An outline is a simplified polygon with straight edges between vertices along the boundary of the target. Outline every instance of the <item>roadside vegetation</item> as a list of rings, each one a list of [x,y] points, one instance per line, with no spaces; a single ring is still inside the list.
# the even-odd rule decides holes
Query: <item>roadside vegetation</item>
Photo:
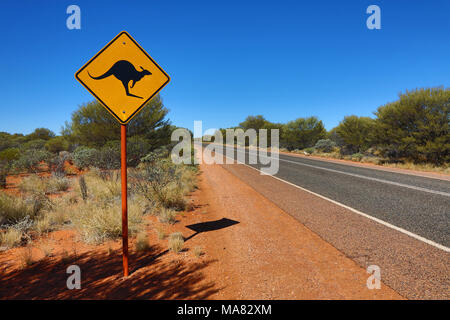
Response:
[[[402,168],[450,173],[450,132],[449,128],[450,110],[450,89],[440,87],[417,89],[400,94],[398,100],[379,107],[374,113],[374,117],[361,117],[354,115],[346,116],[336,127],[327,132],[322,122],[317,117],[301,118],[285,123],[273,123],[267,120],[261,115],[249,116],[235,128],[248,129],[279,129],[280,135],[280,151],[291,152],[306,155],[312,155],[384,165]],[[224,136],[226,129],[220,129]],[[270,135],[267,140],[270,144]]]
[[[16,192],[0,191],[0,248],[4,250],[20,246],[30,248],[39,243],[49,233],[57,230],[70,229],[76,230],[81,240],[90,244],[100,244],[108,240],[120,238],[122,234],[121,207],[120,156],[120,126],[97,102],[84,105],[74,112],[71,123],[66,123],[61,136],[57,136],[48,129],[40,128],[28,135],[0,133],[0,176],[1,188],[12,189],[6,184],[8,176],[14,176],[19,181],[15,186]],[[130,237],[136,237],[135,246],[136,251],[145,251],[150,249],[145,216],[155,216],[160,222],[168,225],[176,223],[179,212],[188,208],[186,196],[196,188],[197,167],[193,165],[176,165],[169,159],[171,124],[165,119],[167,112],[158,96],[128,125],[128,198],[128,223]],[[24,267],[32,263],[30,249],[23,252]],[[50,254],[52,249],[47,246],[45,251]]]

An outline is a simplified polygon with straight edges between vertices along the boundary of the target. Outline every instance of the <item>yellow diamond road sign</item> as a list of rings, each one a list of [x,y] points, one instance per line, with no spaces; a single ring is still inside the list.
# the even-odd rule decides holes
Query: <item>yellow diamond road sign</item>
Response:
[[[106,109],[122,124],[128,123],[144,106],[155,95],[170,81],[170,77],[166,73],[139,45],[127,32],[123,31],[110,42],[75,74],[76,79],[103,104]]]

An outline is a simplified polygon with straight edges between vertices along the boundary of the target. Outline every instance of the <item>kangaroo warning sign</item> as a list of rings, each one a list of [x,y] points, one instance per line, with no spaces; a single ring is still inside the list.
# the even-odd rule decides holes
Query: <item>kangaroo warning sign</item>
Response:
[[[78,81],[122,124],[126,124],[143,108],[145,104],[161,90],[171,80],[167,74],[140,46],[127,32],[124,31],[119,34],[77,72],[75,76]]]

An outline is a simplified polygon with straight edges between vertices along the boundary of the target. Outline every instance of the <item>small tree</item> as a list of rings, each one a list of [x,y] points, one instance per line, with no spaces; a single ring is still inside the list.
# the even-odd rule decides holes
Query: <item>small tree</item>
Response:
[[[283,126],[281,136],[282,140],[280,144],[290,150],[298,149],[302,149],[314,146],[318,140],[322,139],[326,137],[326,131],[323,124],[321,120],[316,117],[311,117],[307,118],[299,118],[293,121],[288,122],[287,124]]]
[[[398,159],[403,158],[417,162],[430,162],[436,164],[442,164],[450,161],[450,132],[449,128],[450,110],[450,89],[446,89],[439,87],[413,90],[399,95],[399,100],[380,107],[375,113],[377,117],[375,124],[375,130],[376,142],[384,156],[394,159]]]
[[[61,136],[57,136],[57,137],[52,138],[45,143],[45,148],[50,152],[54,153],[58,153],[62,151],[67,151],[69,148],[69,144],[68,142],[65,138]]]
[[[371,146],[373,129],[374,124],[374,120],[368,117],[360,117],[353,115],[344,118],[336,128],[336,132],[343,141],[343,145],[340,151],[345,154],[350,154],[363,152]]]
[[[54,137],[56,136],[55,133],[50,130],[46,128],[37,128],[30,134],[26,136],[28,140],[37,140],[35,139],[49,140]]]

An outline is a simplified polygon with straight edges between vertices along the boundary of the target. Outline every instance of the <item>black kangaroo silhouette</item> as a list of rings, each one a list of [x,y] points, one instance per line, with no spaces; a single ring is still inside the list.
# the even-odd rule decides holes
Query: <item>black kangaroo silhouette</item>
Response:
[[[132,81],[131,88],[133,88],[136,82],[140,81],[144,76],[153,74],[150,71],[146,70],[141,66],[142,71],[138,71],[133,65],[133,64],[128,61],[124,60],[120,60],[115,63],[111,68],[102,75],[95,77],[88,72],[89,76],[93,79],[98,80],[106,78],[112,75],[116,78],[121,81],[125,89],[127,97],[128,96],[134,97],[138,98],[143,99],[143,98],[130,93],[128,86],[129,82]]]

